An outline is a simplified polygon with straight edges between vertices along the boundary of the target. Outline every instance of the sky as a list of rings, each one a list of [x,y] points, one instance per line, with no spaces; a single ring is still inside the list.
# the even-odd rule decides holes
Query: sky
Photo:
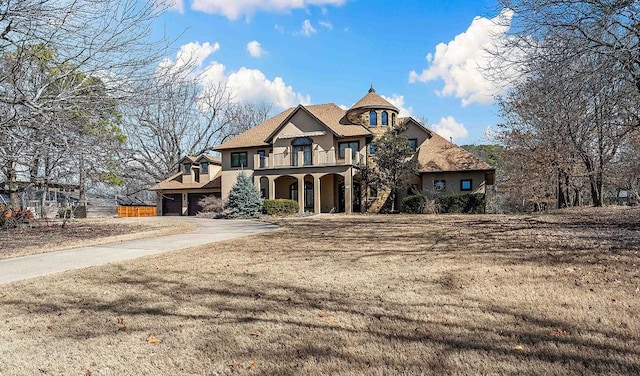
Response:
[[[499,8],[496,0],[385,0],[170,0],[171,9],[156,21],[154,34],[164,34],[175,42],[164,63],[171,64],[187,59],[196,60],[205,80],[226,82],[235,94],[235,100],[273,103],[273,114],[299,104],[334,103],[346,109],[366,94],[371,87],[401,110],[401,115],[425,119],[427,126],[458,144],[487,143],[486,135],[500,120],[493,96],[505,88],[483,77],[481,68],[486,66],[488,57],[484,47],[506,34],[505,26],[497,26],[496,20],[503,16],[509,21],[512,14]]]

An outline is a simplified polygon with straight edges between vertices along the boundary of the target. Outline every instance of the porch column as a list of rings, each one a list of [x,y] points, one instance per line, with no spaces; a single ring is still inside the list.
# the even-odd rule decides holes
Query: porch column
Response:
[[[321,184],[320,177],[316,176],[314,176],[314,213],[316,214],[320,214],[321,212]]]
[[[269,199],[275,199],[276,190],[275,177],[271,176],[268,176],[268,185],[269,185],[268,189],[268,193]]]
[[[305,206],[304,197],[304,175],[299,175],[298,178],[298,195],[299,213],[304,213]]]
[[[256,176],[256,174],[254,174],[253,179],[253,183],[255,187],[259,190],[261,189],[260,182],[260,177]]]
[[[352,214],[352,210],[353,196],[352,198],[353,189],[352,184],[353,186],[352,172],[350,167],[348,171],[344,173],[345,199],[345,214]]]

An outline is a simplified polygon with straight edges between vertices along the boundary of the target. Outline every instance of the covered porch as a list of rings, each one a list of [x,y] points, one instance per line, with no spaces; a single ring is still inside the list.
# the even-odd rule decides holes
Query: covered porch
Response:
[[[349,214],[359,212],[363,209],[361,202],[361,184],[355,168],[351,166],[337,166],[329,171],[325,168],[317,169],[311,168],[274,170],[254,171],[254,185],[260,189],[264,198],[273,199],[291,199],[298,202],[300,212],[326,213],[341,212]]]

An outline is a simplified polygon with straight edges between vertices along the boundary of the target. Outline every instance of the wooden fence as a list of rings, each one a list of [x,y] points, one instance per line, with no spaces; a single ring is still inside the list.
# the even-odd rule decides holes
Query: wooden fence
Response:
[[[157,207],[153,206],[117,206],[117,213],[119,217],[151,217],[157,215]]]

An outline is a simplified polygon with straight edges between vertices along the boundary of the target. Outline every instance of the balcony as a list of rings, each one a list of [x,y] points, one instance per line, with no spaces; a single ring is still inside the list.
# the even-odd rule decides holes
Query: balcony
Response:
[[[328,166],[349,165],[361,165],[366,163],[366,156],[359,153],[352,153],[350,148],[345,150],[345,159],[337,159],[336,151],[332,149],[328,151],[319,150],[307,151],[299,151],[296,153],[272,153],[267,156],[254,155],[254,165],[256,170],[263,169],[295,168],[308,167]]]

